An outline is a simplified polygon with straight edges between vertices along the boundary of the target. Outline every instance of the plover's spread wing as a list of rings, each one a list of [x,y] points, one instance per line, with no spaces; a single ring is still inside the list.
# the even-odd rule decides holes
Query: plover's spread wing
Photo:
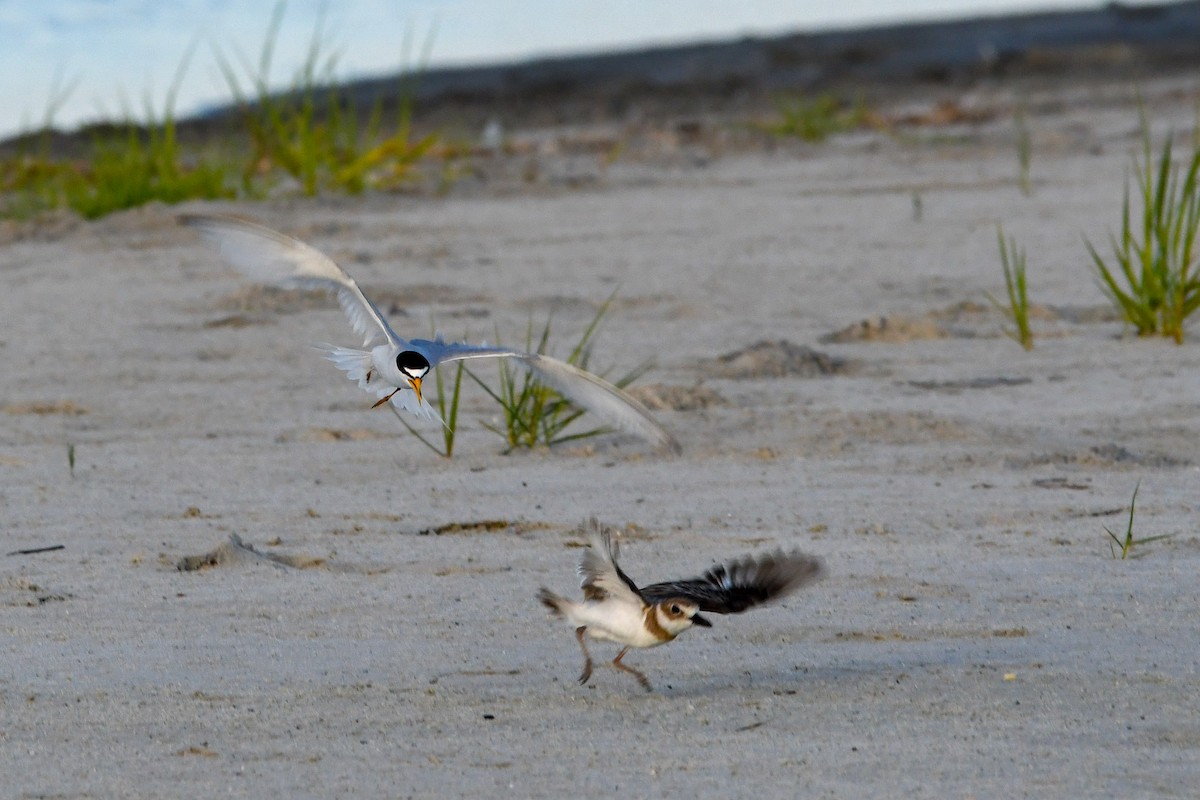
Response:
[[[777,600],[818,578],[822,571],[821,560],[797,551],[789,553],[779,551],[756,556],[744,556],[715,566],[698,578],[654,584],[640,589],[639,593],[646,602],[651,603],[679,597],[698,603],[700,610],[716,613],[738,613],[752,607]]]
[[[579,532],[589,535],[590,547],[582,554],[577,570],[585,598],[591,600],[604,600],[609,598],[642,607],[644,603],[636,585],[619,567],[616,560],[619,549],[617,542],[612,537],[612,531],[599,523],[597,519],[591,518]]]
[[[401,347],[405,346],[404,341],[394,333],[380,311],[362,292],[353,278],[322,252],[298,240],[256,223],[229,215],[180,215],[180,223],[197,229],[205,239],[216,247],[224,261],[254,280],[285,287],[326,289],[334,292],[353,329],[364,338],[364,347],[385,342]]]

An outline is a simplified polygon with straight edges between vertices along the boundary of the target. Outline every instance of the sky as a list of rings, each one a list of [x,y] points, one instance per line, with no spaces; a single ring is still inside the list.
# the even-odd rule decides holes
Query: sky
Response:
[[[421,63],[422,48],[429,42],[428,66],[479,64],[661,44],[863,26],[887,22],[990,15],[1058,8],[1095,8],[1104,4],[1096,0],[383,0],[381,0],[290,0],[285,7],[270,77],[276,87],[287,87],[302,62],[319,24],[323,52],[337,55],[335,75],[340,79],[383,74]],[[90,121],[134,116],[144,119],[147,106],[161,116],[177,73],[183,65],[174,111],[179,116],[230,100],[229,85],[220,68],[217,53],[236,66],[245,87],[249,74],[239,57],[256,66],[275,4],[272,0],[0,0],[0,138],[41,126],[48,114],[57,127],[69,129]]]

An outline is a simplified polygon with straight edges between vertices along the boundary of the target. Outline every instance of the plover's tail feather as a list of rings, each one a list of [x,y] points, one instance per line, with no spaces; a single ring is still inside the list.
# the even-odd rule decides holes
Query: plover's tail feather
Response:
[[[538,593],[538,600],[552,611],[556,616],[563,617],[567,614],[566,610],[570,603],[567,599],[558,595],[546,588],[542,587]]]

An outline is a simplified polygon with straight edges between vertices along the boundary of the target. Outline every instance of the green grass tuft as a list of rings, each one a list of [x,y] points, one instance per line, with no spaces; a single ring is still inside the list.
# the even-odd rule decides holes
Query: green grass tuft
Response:
[[[182,158],[176,141],[174,120],[168,117],[161,122],[142,127],[131,121],[122,137],[96,139],[90,164],[77,173],[67,174],[62,186],[64,204],[87,219],[94,219],[116,211],[136,207],[154,201],[171,204],[190,199],[214,199],[232,197],[235,191],[228,185],[226,166],[216,162],[201,162],[187,165]]]
[[[1143,111],[1142,118],[1142,161],[1134,160],[1134,171],[1141,207],[1141,215],[1135,215],[1131,207],[1128,180],[1125,187],[1120,238],[1110,236],[1113,258],[1111,267],[1090,242],[1085,241],[1103,289],[1125,320],[1134,327],[1139,336],[1162,335],[1183,343],[1186,320],[1200,307],[1200,268],[1195,247],[1200,220],[1200,145],[1193,141],[1190,157],[1180,168],[1174,164],[1171,137],[1167,136],[1155,169],[1149,127]]]
[[[764,130],[776,136],[797,138],[809,142],[820,142],[835,134],[861,127],[867,120],[866,109],[860,101],[848,107],[831,94],[823,94],[812,99],[804,98],[777,98],[775,104],[780,116],[778,120],[762,126]]]
[[[988,300],[1013,323],[1013,327],[1004,329],[1005,335],[1017,342],[1027,351],[1033,348],[1033,336],[1029,323],[1029,305],[1027,295],[1025,251],[1018,247],[1015,238],[1010,237],[1006,243],[1002,227],[997,225],[997,235],[1002,268],[1006,285],[1008,304],[1004,306],[989,293],[985,293]]]
[[[262,196],[282,178],[290,177],[305,196],[327,191],[355,194],[372,189],[391,190],[421,176],[419,166],[440,157],[443,183],[454,179],[447,165],[458,152],[443,146],[438,134],[418,136],[413,133],[413,105],[420,68],[404,70],[391,92],[381,92],[370,109],[358,109],[334,77],[337,57],[326,53],[322,20],[316,24],[304,64],[286,92],[273,94],[268,87],[272,61],[286,6],[282,0],[274,6],[256,67],[241,52],[236,54],[246,78],[240,78],[231,60],[214,47],[215,55],[240,111],[234,134],[217,147],[183,147],[178,138],[173,105],[195,46],[186,50],[159,115],[147,101],[145,122],[137,122],[128,108],[120,125],[95,127],[89,151],[82,157],[54,157],[49,148],[53,117],[70,92],[54,87],[40,135],[29,139],[41,143],[0,161],[0,216],[24,218],[51,209],[68,207],[88,219],[153,201],[174,203],[186,200]],[[419,64],[427,63],[433,37],[432,29],[422,49]],[[394,108],[394,117],[385,120],[385,108]],[[406,57],[409,45],[407,35],[401,50]]]
[[[25,153],[0,165],[0,191],[9,197],[1,213],[22,218],[51,208],[68,207],[89,220],[154,201],[174,203],[189,199],[217,199],[234,195],[228,180],[228,163],[197,156],[185,157],[177,140],[174,101],[195,47],[187,48],[168,92],[162,114],[157,116],[148,98],[146,102],[146,123],[138,124],[128,110],[123,125],[98,127],[92,137],[90,155],[83,161],[57,160],[51,157],[46,143],[36,155]],[[43,138],[49,135],[51,117],[49,112]]]
[[[503,427],[485,424],[487,428],[502,437],[507,445],[506,454],[518,449],[529,449],[539,446],[551,446],[584,439],[610,432],[608,427],[599,427],[569,433],[567,428],[586,413],[554,390],[538,382],[534,376],[519,366],[502,359],[499,364],[499,386],[495,390],[468,369],[467,373],[502,409]],[[569,363],[582,369],[589,368],[591,340],[615,296],[615,292],[601,306],[565,360]],[[535,346],[532,320],[527,329],[525,350],[545,354],[551,338],[551,318],[547,318]],[[625,388],[644,374],[650,367],[644,363],[613,382],[619,388]]]
[[[1135,487],[1131,502],[1127,527],[1124,538],[1119,537],[1106,527],[1104,529],[1112,541],[1110,545],[1110,552],[1113,558],[1123,560],[1130,556],[1135,545],[1143,545],[1170,538],[1173,534],[1164,534],[1141,538],[1135,540],[1133,529],[1137,493],[1140,488],[1140,480]]]
[[[435,133],[415,140],[412,134],[412,105],[419,71],[404,70],[396,84],[396,96],[390,99],[397,108],[395,124],[386,132],[383,122],[384,95],[378,97],[368,114],[362,114],[334,79],[337,57],[323,51],[323,20],[317,21],[303,65],[287,92],[275,93],[268,88],[274,49],[287,5],[282,0],[274,7],[256,68],[240,51],[237,55],[253,89],[254,99],[250,99],[230,61],[218,50],[217,61],[238,107],[253,150],[242,180],[248,188],[256,177],[281,172],[295,179],[306,196],[313,196],[323,189],[358,194],[368,188],[393,188],[412,177],[415,165],[430,154],[440,139]],[[432,44],[432,30],[422,52],[422,64],[427,60]],[[409,49],[407,35],[402,51]]]

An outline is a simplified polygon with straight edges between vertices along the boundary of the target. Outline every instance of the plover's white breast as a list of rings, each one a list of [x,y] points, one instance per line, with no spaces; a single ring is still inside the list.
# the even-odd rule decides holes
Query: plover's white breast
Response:
[[[579,606],[578,623],[587,626],[587,634],[594,638],[607,640],[638,648],[643,648],[662,644],[665,640],[646,627],[643,608],[630,604],[609,600],[605,601],[587,601]]]

